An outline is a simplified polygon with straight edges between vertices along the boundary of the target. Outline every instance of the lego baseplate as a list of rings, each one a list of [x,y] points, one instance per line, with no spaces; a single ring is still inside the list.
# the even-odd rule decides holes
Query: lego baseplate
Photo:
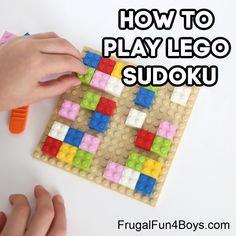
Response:
[[[88,76],[82,77],[83,84],[69,90],[61,96],[33,156],[37,159],[55,166],[128,196],[147,204],[155,206],[188,120],[198,94],[199,88],[175,88],[169,85],[157,89],[150,87],[149,91],[155,92],[152,103],[147,96],[144,100],[144,105],[142,99],[136,95],[142,96],[139,86],[122,88],[118,86],[106,90],[109,79],[120,79],[120,74],[115,65],[102,66],[98,62],[102,57],[97,58],[100,53],[90,48],[85,48],[82,53],[84,62],[88,67]],[[95,116],[99,114],[107,118],[107,126],[96,126],[91,117],[102,119]],[[103,97],[103,103],[107,104],[104,99],[110,99],[116,103],[113,108],[110,102],[107,110],[101,109],[97,103],[102,103],[100,95]],[[123,66],[122,61],[112,58],[118,64]],[[102,82],[96,82],[94,77],[100,78]],[[90,142],[91,146],[86,146],[86,142]],[[76,139],[70,138],[76,134]]]

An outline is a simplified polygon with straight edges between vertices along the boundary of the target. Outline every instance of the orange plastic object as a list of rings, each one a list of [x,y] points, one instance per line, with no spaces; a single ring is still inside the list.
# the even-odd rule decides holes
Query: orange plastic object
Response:
[[[11,112],[9,124],[9,129],[11,133],[17,134],[22,133],[25,129],[27,120],[28,112],[28,106],[23,106],[25,107],[22,107],[11,110]]]

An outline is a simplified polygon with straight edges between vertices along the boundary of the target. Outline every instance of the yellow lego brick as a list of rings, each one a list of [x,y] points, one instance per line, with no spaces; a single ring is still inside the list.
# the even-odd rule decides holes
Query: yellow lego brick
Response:
[[[77,148],[65,143],[63,143],[59,150],[59,151],[56,157],[60,160],[66,162],[64,163],[72,164],[73,159],[75,156],[78,149]]]
[[[143,168],[141,172],[144,174],[154,178],[157,179],[159,176],[160,175],[163,164],[162,163],[149,158],[147,158],[145,162],[144,161],[144,165]]]
[[[116,64],[113,70],[111,75],[120,79],[122,78],[122,73],[121,73],[123,68],[127,65],[121,62],[116,62]]]

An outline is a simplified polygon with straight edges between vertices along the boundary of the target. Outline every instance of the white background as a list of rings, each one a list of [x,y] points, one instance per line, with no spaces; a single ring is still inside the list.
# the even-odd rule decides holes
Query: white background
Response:
[[[236,93],[235,51],[232,50],[230,56],[222,60],[211,57],[205,60],[166,60],[162,52],[159,59],[152,61],[137,59],[132,62],[145,64],[154,63],[169,66],[181,63],[185,65],[190,64],[217,64],[220,68],[220,82],[213,88],[206,88],[202,89],[180,146],[164,187],[157,208],[152,208],[69,174],[58,169],[32,159],[31,155],[47,123],[55,103],[54,99],[45,101],[31,106],[27,128],[23,135],[15,136],[8,132],[8,113],[0,113],[0,208],[9,212],[8,195],[17,192],[26,193],[33,200],[32,190],[37,183],[45,186],[53,193],[60,193],[64,196],[67,208],[69,236],[116,235],[161,235],[174,236],[193,235],[191,231],[145,231],[138,233],[131,231],[117,230],[117,219],[123,219],[129,221],[144,221],[150,219],[157,219],[161,221],[172,221],[176,219],[184,219],[192,222],[227,221],[231,222],[231,231],[196,231],[194,235],[232,236],[236,234],[236,194],[235,190],[236,170],[235,138],[236,124],[236,113],[235,109]],[[177,37],[186,35],[195,37],[205,36],[211,39],[217,36],[225,36],[231,41],[233,49],[236,41],[235,22],[235,0],[199,0],[195,1],[183,0],[167,0],[163,1],[153,0],[109,0],[90,1],[72,0],[45,0],[35,1],[25,0],[17,1],[9,0],[5,1],[0,0],[0,32],[7,30],[18,34],[22,34],[27,31],[31,33],[47,31],[54,31],[70,40],[81,49],[85,45],[100,49],[102,37],[107,36],[124,36],[130,44],[135,36],[165,37],[170,36]],[[164,11],[170,8],[209,8],[215,13],[216,19],[214,27],[208,31],[193,30],[188,32],[183,29],[182,22],[178,16],[171,31],[158,31],[153,28],[144,32],[136,31],[119,31],[117,27],[117,12],[119,8],[158,8]]]

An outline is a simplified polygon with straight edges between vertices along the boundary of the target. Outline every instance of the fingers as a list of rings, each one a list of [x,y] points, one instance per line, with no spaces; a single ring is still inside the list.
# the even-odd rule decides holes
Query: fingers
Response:
[[[38,42],[39,48],[39,50],[44,53],[63,54],[71,55],[81,60],[82,60],[82,58],[78,49],[73,46],[70,42],[65,39],[61,38],[49,38],[41,40]]]
[[[43,71],[44,75],[59,73],[68,72],[76,72],[80,74],[86,74],[87,72],[87,70],[83,63],[81,61],[70,55],[56,55],[48,54],[44,54],[42,55],[42,59],[41,66],[42,66],[41,70]]]
[[[59,95],[65,92],[65,91],[73,86],[76,86],[80,84],[81,82],[75,75],[71,74],[69,75],[64,75],[57,79],[41,83],[36,91],[37,99],[42,99],[51,97]]]
[[[4,212],[0,212],[0,235],[1,233],[2,232],[7,220],[6,215],[5,216]]]
[[[52,32],[48,32],[44,33],[35,34],[28,36],[29,38],[38,39],[44,39],[53,38],[57,38],[59,37],[56,33]]]
[[[66,216],[64,203],[63,198],[59,195],[58,195],[53,198],[53,202],[55,214],[55,216],[50,229],[48,233],[48,236],[65,236],[66,234],[67,227],[66,224]]]
[[[8,218],[5,226],[2,232],[3,235],[10,235],[19,236],[23,236],[25,231],[30,214],[30,207],[27,198],[23,195],[20,194],[10,195],[10,202],[12,206],[12,210],[11,213]]]
[[[35,188],[36,206],[36,210],[25,236],[39,236],[46,235],[49,229],[54,217],[54,209],[51,197],[47,191],[41,186],[36,186]]]

